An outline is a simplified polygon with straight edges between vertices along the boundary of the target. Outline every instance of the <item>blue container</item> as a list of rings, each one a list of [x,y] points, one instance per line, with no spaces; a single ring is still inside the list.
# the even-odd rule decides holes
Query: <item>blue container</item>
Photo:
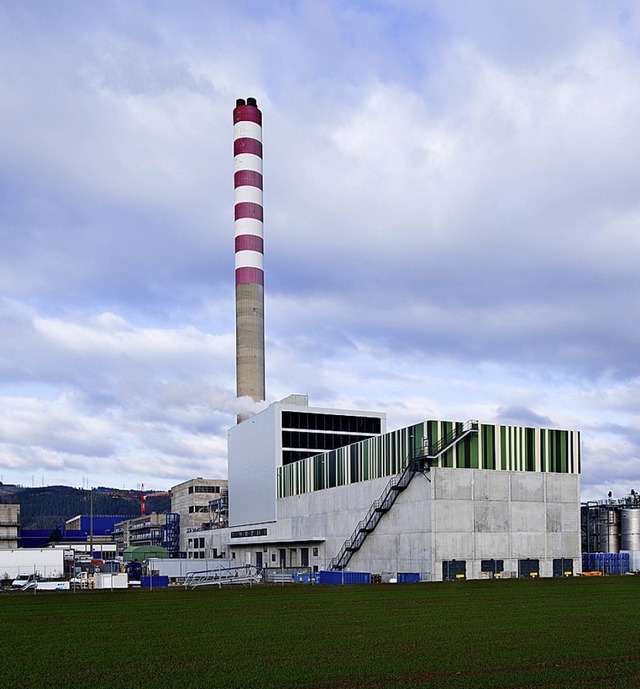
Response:
[[[397,583],[420,583],[420,573],[402,573],[398,572],[397,575]]]
[[[359,584],[371,584],[371,573],[365,572],[339,571],[320,571],[320,584],[336,585]]]
[[[168,587],[169,583],[169,577],[156,575],[154,576],[145,575],[141,577],[141,588],[161,588]]]

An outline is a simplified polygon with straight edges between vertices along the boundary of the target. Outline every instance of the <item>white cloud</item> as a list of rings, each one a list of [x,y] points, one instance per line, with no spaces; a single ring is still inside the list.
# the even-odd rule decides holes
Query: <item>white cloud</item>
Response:
[[[387,410],[391,428],[430,417],[547,419],[554,426],[584,429],[584,489],[596,493],[609,481],[630,482],[640,449],[637,436],[638,330],[638,182],[638,17],[633,4],[582,2],[403,2],[341,3],[153,3],[3,5],[0,11],[0,115],[0,322],[1,472],[4,478],[44,474],[77,483],[92,470],[121,482],[167,485],[196,475],[224,475],[227,427],[245,401],[234,401],[231,110],[236,97],[256,96],[264,112],[266,249],[267,389],[271,400],[308,391],[312,403]]]

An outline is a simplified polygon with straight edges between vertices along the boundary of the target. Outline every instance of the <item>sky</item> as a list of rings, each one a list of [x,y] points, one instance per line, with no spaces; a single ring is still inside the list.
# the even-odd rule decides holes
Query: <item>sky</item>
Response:
[[[232,111],[237,98],[255,97],[263,113],[267,402],[306,393],[313,406],[384,411],[389,431],[431,418],[545,426],[582,431],[582,499],[624,497],[640,485],[640,2],[619,0],[301,0],[181,0],[0,0],[0,482],[34,486],[58,484],[163,489],[194,477],[226,478],[226,431],[251,404],[235,397]]]

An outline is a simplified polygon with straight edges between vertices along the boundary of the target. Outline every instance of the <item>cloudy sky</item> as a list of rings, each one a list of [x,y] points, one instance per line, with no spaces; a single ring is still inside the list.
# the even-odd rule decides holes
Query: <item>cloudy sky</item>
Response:
[[[265,242],[268,401],[307,392],[313,405],[386,411],[390,429],[431,418],[542,425],[583,431],[583,498],[623,497],[640,485],[640,2],[585,0],[279,0],[148,0],[0,0],[0,480],[6,483],[165,488],[194,476],[226,477],[226,433],[239,409],[235,398],[232,113],[236,98],[255,96],[264,116]]]

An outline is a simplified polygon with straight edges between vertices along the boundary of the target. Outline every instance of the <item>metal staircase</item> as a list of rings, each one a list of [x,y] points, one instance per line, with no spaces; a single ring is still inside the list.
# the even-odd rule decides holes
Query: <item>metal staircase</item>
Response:
[[[361,548],[368,535],[374,530],[384,514],[390,510],[400,493],[407,488],[416,473],[422,472],[427,473],[436,459],[467,436],[478,431],[478,422],[473,419],[464,423],[456,424],[453,430],[433,444],[426,441],[425,446],[414,451],[407,457],[406,463],[402,471],[391,478],[384,489],[380,498],[374,501],[363,519],[359,521],[352,534],[344,543],[339,552],[330,562],[329,570],[343,570],[347,565],[353,554]]]

